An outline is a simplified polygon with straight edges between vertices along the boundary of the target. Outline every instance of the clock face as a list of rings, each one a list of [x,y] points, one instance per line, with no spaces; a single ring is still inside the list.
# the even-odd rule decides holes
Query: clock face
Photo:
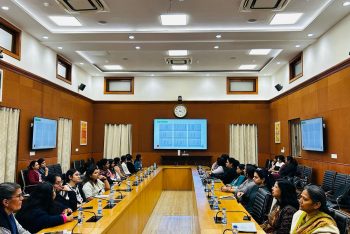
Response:
[[[174,114],[176,117],[181,118],[185,117],[187,113],[187,109],[186,106],[182,105],[176,105],[174,109]]]

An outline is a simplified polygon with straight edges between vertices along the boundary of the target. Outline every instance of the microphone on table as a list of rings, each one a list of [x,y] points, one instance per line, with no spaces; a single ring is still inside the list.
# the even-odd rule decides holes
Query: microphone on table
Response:
[[[94,218],[93,219],[97,221],[98,220],[97,217],[96,213],[92,211],[82,210],[81,209],[82,212],[91,213],[95,216],[93,216]],[[74,225],[72,229],[71,234],[74,234],[74,230],[79,223],[79,219],[75,225]]]
[[[243,211],[233,211],[229,210],[225,212],[238,213],[243,213],[246,215],[243,218],[243,220],[251,221],[251,218],[248,213],[247,213]],[[221,221],[221,217],[218,217],[218,213],[219,214],[223,212],[221,210],[217,212],[214,218],[214,219],[216,223],[220,223]]]

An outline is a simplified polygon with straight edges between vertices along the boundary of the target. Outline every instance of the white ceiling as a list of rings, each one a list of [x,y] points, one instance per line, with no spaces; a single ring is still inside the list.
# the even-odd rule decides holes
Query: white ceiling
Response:
[[[119,74],[142,75],[174,75],[170,65],[166,64],[167,50],[174,49],[184,49],[189,50],[189,56],[192,60],[188,72],[176,72],[177,75],[184,75],[188,76],[208,74],[215,75],[271,75],[328,30],[350,12],[350,7],[343,7],[344,0],[290,0],[287,6],[282,11],[260,10],[242,11],[242,0],[108,0],[104,0],[109,12],[72,14],[68,13],[54,0],[0,0],[0,6],[9,6],[9,11],[0,10],[0,15],[9,20],[38,39],[44,44],[66,57],[93,76],[105,76]],[[183,13],[189,15],[189,22],[187,26],[162,26],[160,22],[160,15],[167,13]],[[269,25],[270,21],[276,13],[304,13],[299,21],[292,25]],[[64,27],[55,25],[48,16],[65,16],[75,16],[83,26],[77,27]],[[123,68],[122,72],[112,73],[103,72],[97,68],[109,64],[120,64]],[[254,48],[259,49],[273,49],[268,55],[249,55],[249,50]],[[243,64],[257,64],[255,70],[241,71],[237,68]],[[269,4],[279,0],[257,0],[256,4]],[[135,35],[135,40],[128,39],[129,35]],[[256,19],[254,23],[247,22],[252,19]],[[221,38],[217,39],[216,34],[221,34]],[[43,40],[43,35],[50,38]],[[106,21],[101,25],[99,21]],[[216,50],[213,46],[220,46]],[[57,47],[64,47],[60,51]],[[140,46],[139,50],[134,48]],[[310,32],[313,36],[309,37]]]

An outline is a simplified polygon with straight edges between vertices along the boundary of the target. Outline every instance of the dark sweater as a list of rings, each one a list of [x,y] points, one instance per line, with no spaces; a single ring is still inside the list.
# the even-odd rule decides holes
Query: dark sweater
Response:
[[[224,184],[230,184],[237,176],[237,174],[236,169],[232,168],[225,170],[223,175],[222,178],[221,178]]]
[[[50,214],[46,211],[40,208],[35,208],[31,209],[27,209],[25,212],[18,212],[16,216],[16,218],[21,225],[26,229],[32,233],[36,233],[40,231],[42,229],[51,227],[63,224],[64,220],[62,215],[52,215]]]

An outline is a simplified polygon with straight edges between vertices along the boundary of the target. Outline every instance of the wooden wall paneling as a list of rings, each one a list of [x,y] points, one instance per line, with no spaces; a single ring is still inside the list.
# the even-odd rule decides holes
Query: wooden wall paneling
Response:
[[[163,190],[186,191],[191,191],[193,182],[191,178],[192,178],[192,172],[191,168],[183,168],[179,167],[178,169],[172,167],[171,169],[167,169],[167,168],[163,169]]]

